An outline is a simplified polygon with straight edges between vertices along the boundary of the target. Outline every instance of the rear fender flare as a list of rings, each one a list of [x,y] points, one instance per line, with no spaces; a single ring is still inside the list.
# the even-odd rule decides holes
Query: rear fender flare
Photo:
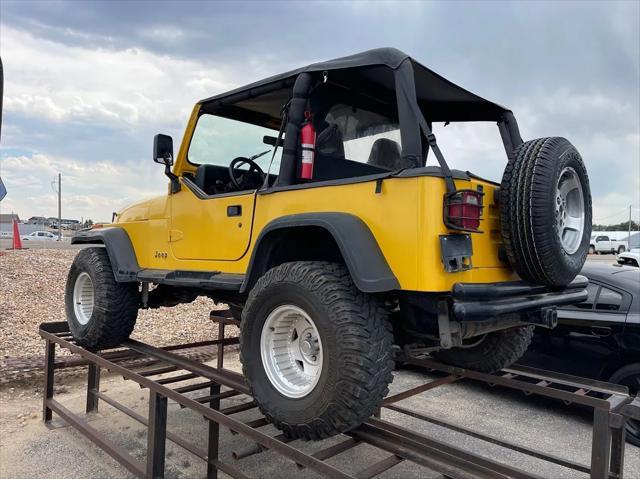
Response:
[[[336,243],[343,259],[357,288],[363,292],[368,293],[383,292],[400,289],[400,284],[387,262],[376,240],[368,226],[359,218],[351,214],[335,212],[298,214],[281,217],[270,222],[264,227],[255,243],[245,278],[240,290],[241,293],[249,291],[261,275],[265,272],[263,267],[268,258],[263,258],[270,249],[268,244],[275,240],[277,236],[271,233],[287,228],[319,227],[325,230],[332,236]]]

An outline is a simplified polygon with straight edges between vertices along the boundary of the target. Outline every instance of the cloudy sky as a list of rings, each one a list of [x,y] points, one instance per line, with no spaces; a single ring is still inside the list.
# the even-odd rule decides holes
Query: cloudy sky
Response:
[[[177,145],[194,101],[299,66],[381,46],[395,46],[455,82],[514,111],[525,139],[543,136],[565,136],[579,148],[588,167],[594,201],[594,220],[599,223],[615,223],[626,219],[629,205],[633,203],[636,222],[640,216],[640,2],[449,2],[397,3],[375,2],[266,2],[244,3],[205,2],[155,3],[80,1],[16,2],[0,1],[0,49],[5,75],[4,107],[0,148],[0,174],[10,192],[0,205],[3,214],[14,211],[23,217],[58,214],[51,182],[59,171],[63,176],[63,217],[109,220],[112,212],[131,202],[166,191],[162,169],[151,161],[152,136],[160,131],[172,135]],[[499,180],[506,161],[494,125],[478,125],[460,130],[448,129],[439,134],[447,157],[453,166]]]

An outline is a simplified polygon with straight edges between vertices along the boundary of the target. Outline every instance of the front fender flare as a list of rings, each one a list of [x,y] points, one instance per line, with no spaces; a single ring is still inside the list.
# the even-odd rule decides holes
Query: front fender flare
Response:
[[[323,228],[332,236],[336,243],[357,289],[367,293],[383,292],[400,289],[400,284],[387,262],[376,240],[368,226],[359,218],[351,214],[336,212],[297,214],[280,217],[270,222],[264,227],[255,243],[245,279],[239,292],[246,292],[252,288],[261,273],[258,263],[265,260],[260,255],[268,250],[267,245],[270,233],[287,228],[298,228],[311,226]]]
[[[71,244],[104,244],[113,269],[114,276],[117,282],[133,282],[137,281],[137,275],[141,268],[139,267],[133,246],[127,233],[124,229],[117,227],[103,227],[79,232],[72,237]]]

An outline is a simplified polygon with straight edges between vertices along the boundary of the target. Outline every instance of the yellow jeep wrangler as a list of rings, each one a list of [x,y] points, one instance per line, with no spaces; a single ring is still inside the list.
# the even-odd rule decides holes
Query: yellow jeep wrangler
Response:
[[[139,308],[171,307],[203,295],[228,304],[241,325],[241,357],[246,378],[264,415],[291,437],[318,439],[351,429],[376,412],[392,380],[395,352],[419,348],[450,364],[492,372],[514,363],[529,345],[534,326],[554,327],[557,306],[584,301],[586,278],[577,275],[586,258],[591,230],[591,201],[587,172],[578,151],[564,138],[550,137],[523,142],[513,113],[448,81],[396,49],[378,49],[297,69],[203,100],[195,106],[178,153],[174,159],[171,137],[156,135],[153,160],[164,165],[169,180],[166,194],[116,212],[111,225],[78,233],[71,242],[95,245],[81,250],[70,269],[66,289],[66,313],[76,341],[89,348],[113,348],[132,333]],[[495,121],[508,159],[501,184],[449,167],[432,131],[434,123]],[[426,166],[429,152],[438,165]]]

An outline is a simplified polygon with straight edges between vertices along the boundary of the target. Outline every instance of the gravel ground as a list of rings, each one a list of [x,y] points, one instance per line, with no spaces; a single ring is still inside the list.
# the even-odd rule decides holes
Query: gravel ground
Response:
[[[3,360],[9,357],[24,357],[43,356],[43,343],[38,333],[38,327],[41,322],[61,321],[65,319],[64,302],[64,290],[68,271],[77,251],[61,249],[31,249],[18,251],[0,251],[0,353]],[[215,326],[208,318],[210,311],[219,308],[209,298],[201,297],[192,303],[180,305],[176,307],[140,311],[135,329],[132,337],[158,346],[215,339],[218,335]],[[235,331],[229,333],[236,335]]]

